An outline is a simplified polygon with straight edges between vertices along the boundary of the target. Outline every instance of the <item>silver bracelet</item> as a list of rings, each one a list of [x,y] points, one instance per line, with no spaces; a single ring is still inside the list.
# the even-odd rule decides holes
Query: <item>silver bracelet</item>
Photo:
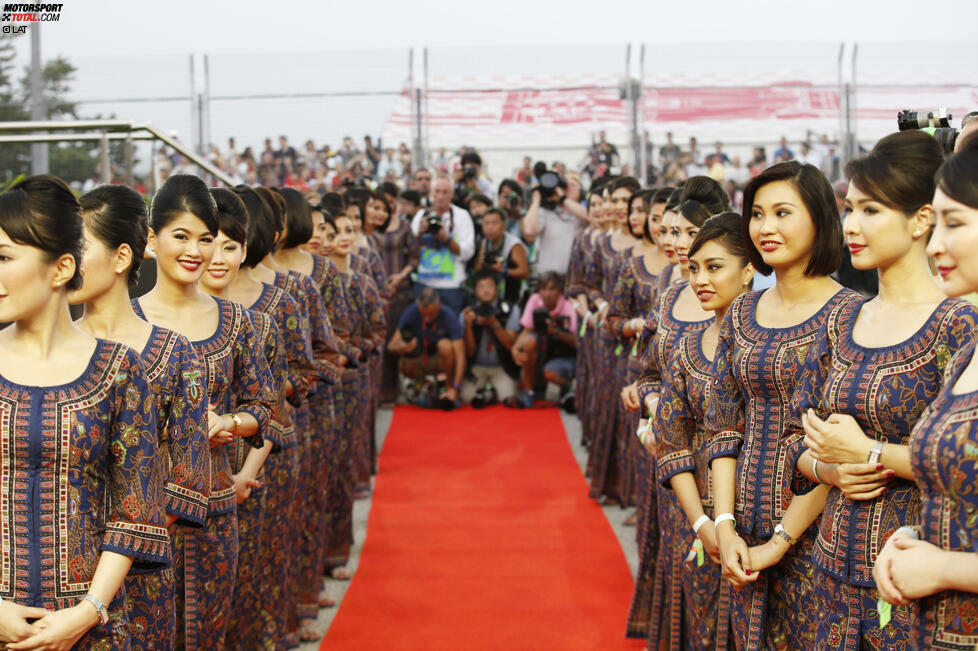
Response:
[[[824,483],[820,478],[818,474],[817,467],[818,459],[813,457],[812,470],[814,476],[816,481],[820,484]]]

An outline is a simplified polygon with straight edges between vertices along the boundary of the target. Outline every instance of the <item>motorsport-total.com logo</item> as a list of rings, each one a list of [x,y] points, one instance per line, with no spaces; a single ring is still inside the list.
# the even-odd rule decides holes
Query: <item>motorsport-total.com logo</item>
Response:
[[[59,22],[63,4],[43,4],[29,3],[25,4],[5,3],[0,19],[3,23],[2,28],[2,34],[14,34],[25,33],[29,23],[36,22]]]

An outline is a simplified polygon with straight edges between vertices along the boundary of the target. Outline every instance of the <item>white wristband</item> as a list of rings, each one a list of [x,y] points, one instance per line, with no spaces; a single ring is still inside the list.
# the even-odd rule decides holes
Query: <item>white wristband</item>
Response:
[[[699,529],[707,522],[711,521],[710,517],[705,514],[700,516],[692,526],[695,535],[697,534]]]
[[[736,521],[735,516],[731,513],[723,513],[716,516],[714,521],[715,526],[718,526],[721,522],[729,520],[734,523],[734,527],[736,527]]]

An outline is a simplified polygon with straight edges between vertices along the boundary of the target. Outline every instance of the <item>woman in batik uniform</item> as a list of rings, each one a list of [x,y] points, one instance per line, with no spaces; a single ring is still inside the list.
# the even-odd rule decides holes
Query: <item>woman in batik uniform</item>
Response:
[[[390,297],[386,312],[388,328],[387,341],[393,336],[399,317],[414,300],[413,289],[410,274],[417,268],[420,258],[420,242],[411,232],[410,219],[403,219],[394,206],[390,206],[382,194],[376,193],[371,195],[366,208],[366,221],[375,227],[370,237],[382,261],[387,279],[386,291]],[[379,398],[380,403],[393,402],[398,394],[398,357],[387,352],[385,344],[383,352],[382,377]]]
[[[177,528],[173,544],[182,551],[183,566],[175,565],[177,613],[184,618],[177,626],[176,644],[178,648],[219,648],[223,645],[230,611],[238,558],[237,493],[231,466],[232,441],[239,436],[253,447],[261,449],[271,410],[277,403],[276,387],[253,328],[239,304],[201,294],[197,284],[213,256],[218,229],[217,206],[201,179],[186,174],[170,176],[153,199],[149,245],[157,260],[157,285],[146,295],[133,301],[134,309],[149,321],[178,331],[189,339],[205,367],[209,425],[211,478],[208,516],[202,529]]]
[[[648,190],[633,194],[628,203],[628,228],[638,241],[631,257],[624,262],[619,270],[614,294],[607,320],[608,326],[628,352],[624,373],[617,381],[622,385],[622,408],[626,413],[619,414],[623,425],[619,432],[618,448],[625,452],[619,456],[619,472],[623,479],[623,493],[631,504],[638,493],[637,479],[640,455],[646,454],[635,435],[639,422],[638,412],[640,405],[634,383],[644,368],[643,360],[648,355],[640,350],[639,337],[644,330],[645,320],[656,297],[656,279],[668,262],[657,240],[664,203],[659,202],[657,214],[652,212],[654,191]],[[635,525],[639,516],[637,512],[626,520],[626,524]]]
[[[831,185],[816,167],[789,161],[772,166],[748,182],[744,195],[743,218],[750,241],[747,248],[753,266],[761,273],[776,272],[776,285],[771,289],[747,293],[733,302],[722,323],[713,372],[714,383],[705,420],[711,465],[716,529],[725,578],[732,583],[730,623],[737,648],[812,648],[817,627],[811,556],[813,533],[809,528],[823,506],[826,491],[819,488],[806,495],[792,495],[792,479],[803,437],[789,433],[788,406],[802,373],[806,351],[814,344],[830,311],[844,302],[858,300],[858,295],[843,288],[826,275],[839,267],[843,245],[840,221]],[[752,570],[749,547],[762,544],[775,535],[798,543],[774,566],[759,572]]]
[[[874,299],[847,304],[831,312],[818,343],[813,347],[792,410],[806,427],[808,451],[799,458],[798,493],[823,482],[831,486],[814,545],[815,585],[818,613],[817,647],[822,648],[900,648],[910,644],[909,609],[894,607],[890,623],[882,627],[877,615],[877,593],[871,571],[877,554],[889,534],[918,518],[920,499],[911,468],[907,443],[914,424],[941,388],[944,369],[951,356],[972,340],[976,311],[968,302],[948,298],[931,272],[925,248],[931,228],[934,175],[944,158],[935,138],[917,131],[892,134],[879,141],[868,156],[850,162],[845,170],[849,181],[844,228],[855,269],[879,269],[880,295]],[[773,559],[779,558],[773,542],[767,545]]]
[[[976,372],[975,340],[955,354],[947,369],[940,393],[922,415],[910,436],[910,464],[921,493],[920,516],[916,526],[901,528],[889,538],[876,560],[873,572],[881,598],[894,606],[913,604],[909,647],[945,650],[970,649],[978,645],[978,502],[978,465],[975,452],[978,447],[978,376]],[[945,292],[950,296],[963,296],[978,291],[978,142],[974,138],[944,164],[937,174],[937,188],[932,205],[938,223],[927,249],[943,278]]]
[[[159,446],[164,475],[164,503],[168,526],[202,527],[206,519],[210,478],[203,366],[188,340],[178,333],[149,324],[136,316],[129,299],[129,291],[137,282],[148,233],[147,205],[138,193],[125,186],[104,184],[80,198],[85,234],[85,253],[82,268],[84,281],[82,287],[68,295],[73,304],[84,304],[84,316],[76,325],[93,336],[120,342],[141,353],[146,376],[155,401]],[[126,602],[133,645],[138,648],[173,649],[176,623],[173,571],[168,567],[151,572],[131,571],[126,578]]]
[[[685,335],[670,354],[670,361],[663,373],[663,382],[655,419],[657,426],[657,479],[666,489],[673,489],[686,521],[678,524],[672,561],[681,564],[678,590],[672,592],[673,606],[683,614],[678,639],[670,639],[670,647],[685,649],[711,649],[725,646],[726,636],[718,639],[718,630],[726,630],[726,614],[720,607],[720,559],[712,520],[713,506],[708,462],[705,454],[703,421],[711,385],[711,374],[720,323],[731,302],[750,287],[754,271],[748,260],[740,214],[725,212],[707,219],[689,250],[690,284],[704,310],[713,310],[715,317],[709,328]]]
[[[636,240],[628,230],[628,199],[641,188],[634,177],[622,177],[606,185],[609,215],[613,218],[614,229],[597,239],[593,256],[585,275],[585,285],[590,303],[597,308],[596,321],[598,331],[595,336],[592,396],[593,401],[591,447],[588,463],[591,498],[615,501],[624,506],[629,500],[622,492],[622,478],[619,471],[618,457],[626,453],[620,447],[617,435],[623,425],[618,397],[622,387],[618,380],[627,365],[627,354],[606,324],[618,272],[623,262],[631,256]]]
[[[726,209],[729,205],[727,197],[721,186],[708,177],[698,176],[687,180],[680,192],[673,215],[669,222],[681,282],[671,284],[659,294],[658,305],[645,324],[646,331],[652,332],[650,362],[638,380],[638,392],[648,413],[654,416],[663,371],[668,367],[669,357],[683,336],[706,329],[713,321],[702,308],[695,292],[688,282],[689,272],[688,252],[699,230],[709,217]],[[685,527],[685,519],[673,492],[663,488],[659,482],[653,481],[651,490],[656,494],[648,499],[656,508],[656,513],[648,516],[656,522],[657,540],[647,537],[642,555],[632,609],[633,621],[640,624],[648,622],[647,634],[653,646],[662,643],[678,649],[682,622],[680,573],[682,560],[688,550],[680,536]],[[643,441],[652,458],[656,457],[655,439],[660,424],[651,417]]]
[[[79,204],[69,188],[54,176],[33,176],[15,183],[0,199],[0,321],[12,323],[0,333],[0,464],[3,468],[4,509],[0,511],[5,569],[0,588],[0,641],[11,649],[59,648],[88,649],[130,649],[123,582],[131,567],[149,570],[168,564],[171,544],[165,527],[163,458],[159,453],[154,400],[137,352],[120,343],[94,338],[72,323],[65,292],[80,288],[84,239]]]

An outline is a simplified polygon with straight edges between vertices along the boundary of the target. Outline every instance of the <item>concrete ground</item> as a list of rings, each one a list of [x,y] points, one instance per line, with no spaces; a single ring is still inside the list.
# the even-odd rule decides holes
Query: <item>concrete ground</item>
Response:
[[[633,577],[637,574],[638,562],[637,547],[635,537],[635,526],[625,527],[623,522],[633,509],[626,510],[616,506],[604,506],[603,510],[619,541]],[[351,559],[348,566],[351,571],[355,571],[359,563],[365,537],[367,533],[368,519],[372,498],[355,501],[353,518],[354,530],[354,544],[351,551]],[[581,437],[580,423],[576,416],[560,413],[568,439],[568,443],[583,474],[587,459],[587,451],[580,445]],[[328,593],[338,601],[337,607],[320,610],[316,625],[325,634],[337,612],[350,582],[327,580]],[[393,409],[380,409],[377,416],[378,450],[382,448],[392,420]],[[311,651],[318,648],[320,641],[302,644],[301,651]],[[587,491],[587,484],[582,481],[580,490]],[[438,412],[432,411],[432,417],[437,418]]]

